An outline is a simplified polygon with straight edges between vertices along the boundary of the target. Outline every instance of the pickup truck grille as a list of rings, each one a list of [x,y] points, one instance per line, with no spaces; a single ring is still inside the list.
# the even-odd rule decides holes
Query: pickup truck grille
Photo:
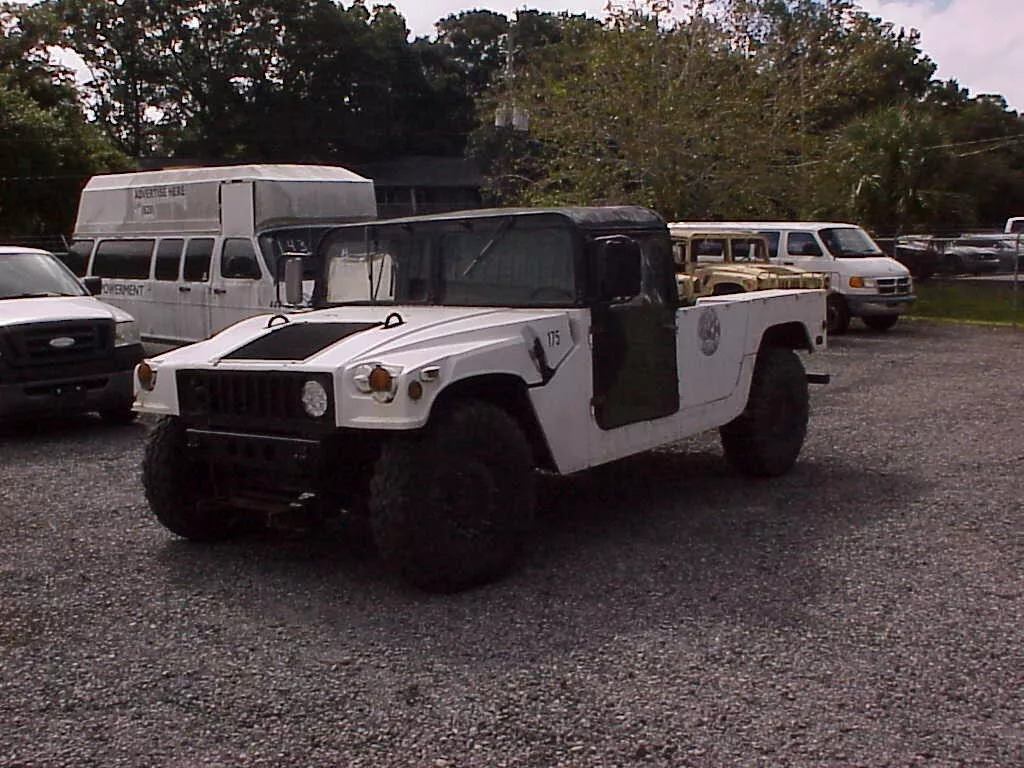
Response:
[[[177,372],[177,385],[180,411],[183,416],[198,422],[226,426],[253,428],[333,422],[333,410],[330,406],[326,415],[315,421],[304,412],[301,399],[303,385],[311,378],[319,379],[331,397],[331,378],[305,373],[255,372],[211,370],[183,370]]]
[[[65,378],[109,372],[113,366],[114,348],[114,321],[93,320],[89,321],[60,321],[9,326],[0,330],[0,382],[29,382]]]
[[[896,277],[892,278],[878,278],[878,283],[879,293],[885,295],[906,295],[910,294],[911,288],[911,281],[909,277]]]

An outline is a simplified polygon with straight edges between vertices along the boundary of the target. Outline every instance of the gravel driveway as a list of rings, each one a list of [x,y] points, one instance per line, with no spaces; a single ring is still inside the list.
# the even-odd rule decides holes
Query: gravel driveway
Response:
[[[375,559],[328,535],[203,546],[178,541],[149,517],[138,480],[144,425],[112,429],[90,419],[0,431],[0,766],[316,766],[457,767],[536,766],[1024,766],[1024,622],[1022,616],[1024,457],[1024,330],[902,323],[885,336],[853,331],[808,366],[833,373],[833,384],[814,388],[810,437],[795,471],[775,481],[747,481],[728,470],[713,434],[587,474],[544,482],[538,537],[521,569],[497,584],[454,596],[421,595],[389,579]]]

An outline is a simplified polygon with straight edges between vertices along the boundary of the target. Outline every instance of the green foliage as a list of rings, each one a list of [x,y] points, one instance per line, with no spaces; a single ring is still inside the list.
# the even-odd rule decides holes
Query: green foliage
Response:
[[[516,203],[639,202],[654,206],[668,218],[850,218],[885,233],[929,228],[940,222],[964,226],[1006,217],[1002,210],[1024,206],[1024,123],[1003,105],[950,92],[940,110],[932,62],[921,52],[918,33],[901,31],[866,14],[851,0],[698,0],[673,6],[665,0],[640,0],[625,6],[612,3],[605,25],[584,28],[547,47],[545,55],[515,60],[513,71],[498,78],[486,107],[514,105],[530,113],[529,137],[494,129],[482,121],[472,144],[492,159],[492,187],[503,200]]]
[[[923,230],[940,217],[963,216],[964,198],[949,188],[948,170],[951,158],[942,129],[937,120],[926,110],[901,106],[887,108],[850,122],[833,138],[816,170],[814,189],[816,199],[822,201],[818,217],[846,219],[866,223],[878,232],[889,233]]]
[[[5,5],[0,10],[0,202],[0,233],[7,237],[71,232],[79,192],[88,177],[96,173],[127,168],[127,159],[113,148],[96,126],[89,124],[77,96],[70,73],[49,64],[45,47],[55,39],[54,28],[44,14],[23,20],[14,12],[22,10]]]
[[[100,0],[44,0],[62,23],[63,43],[81,56],[94,76],[86,88],[96,114],[128,153],[277,161],[363,161],[412,149],[422,128],[420,113],[431,92],[424,66],[408,42],[404,19],[389,5],[368,10],[361,2],[346,7],[331,0],[125,0],[119,4]]]
[[[407,154],[472,155],[488,169],[488,192],[493,203],[645,203],[671,218],[851,218],[881,233],[991,226],[1024,211],[1024,121],[998,97],[972,97],[954,81],[939,84],[917,36],[870,17],[852,0],[641,0],[609,4],[604,20],[521,9],[511,17],[483,9],[462,12],[439,19],[436,38],[409,40],[405,20],[392,6],[330,0],[40,0],[33,4],[0,4],[0,106],[9,138],[3,153],[7,178],[67,176],[124,165],[123,154],[217,161],[361,163]],[[50,61],[53,46],[69,48],[81,57],[89,77],[83,87]],[[3,212],[22,219],[41,204],[24,191],[5,195]],[[34,228],[50,227],[48,214],[35,214]]]

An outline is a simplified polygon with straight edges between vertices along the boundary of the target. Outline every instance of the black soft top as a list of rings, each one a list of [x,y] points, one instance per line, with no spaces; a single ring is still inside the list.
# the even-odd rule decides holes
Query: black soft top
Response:
[[[364,226],[459,221],[481,219],[551,215],[563,217],[580,229],[588,231],[626,230],[633,231],[666,231],[666,222],[657,212],[641,206],[622,205],[618,206],[580,206],[529,208],[496,208],[464,210],[438,214],[366,221],[354,226]]]

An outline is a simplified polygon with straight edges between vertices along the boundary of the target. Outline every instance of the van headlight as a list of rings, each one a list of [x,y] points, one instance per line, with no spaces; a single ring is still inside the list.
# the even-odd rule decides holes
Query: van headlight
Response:
[[[872,289],[877,288],[878,283],[877,280],[878,279],[858,276],[849,277],[849,286],[852,288],[865,288]]]
[[[133,320],[117,322],[115,326],[115,347],[131,345],[140,343],[141,339],[137,322]]]
[[[321,418],[328,412],[330,400],[326,389],[321,382],[311,378],[304,383],[301,392],[301,403],[306,414],[312,418]]]

